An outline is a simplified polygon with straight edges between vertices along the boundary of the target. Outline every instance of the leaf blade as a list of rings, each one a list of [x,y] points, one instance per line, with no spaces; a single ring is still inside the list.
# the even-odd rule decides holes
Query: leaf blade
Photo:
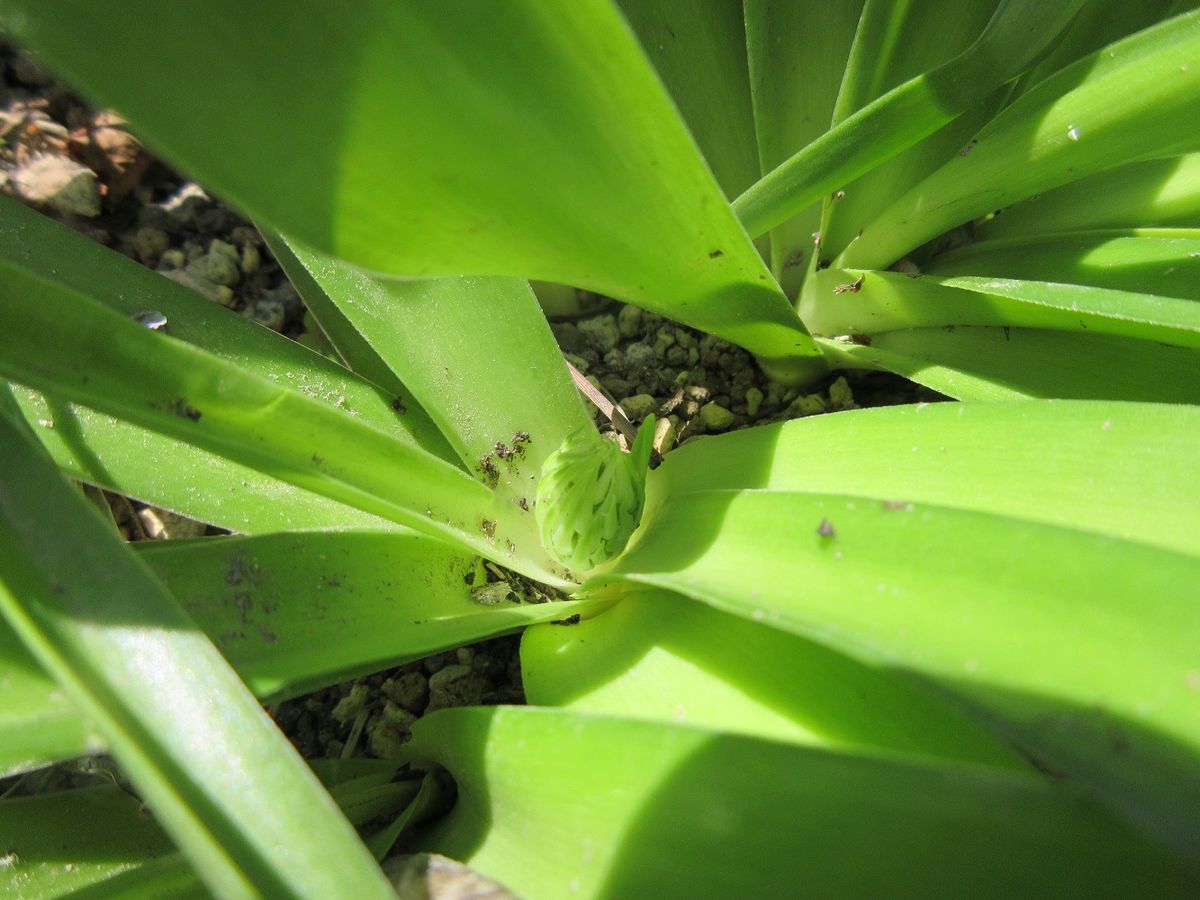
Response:
[[[1011,105],[978,134],[966,155],[955,157],[880,214],[835,263],[842,267],[885,268],[911,250],[946,230],[1035,194],[1128,161],[1195,151],[1196,137],[1190,124],[1200,112],[1194,62],[1200,43],[1200,11],[1175,17],[1118,42],[1066,68]]]
[[[840,754],[681,727],[532,708],[451,709],[422,720],[418,728],[419,751],[450,769],[459,784],[459,803],[448,819],[426,832],[421,845],[456,856],[525,895],[562,896],[573,889],[592,896],[769,896],[801,883],[818,893],[869,895],[894,892],[896,871],[915,873],[926,891],[1008,896],[1028,886],[1061,883],[1064,892],[1095,880],[1096,889],[1157,883],[1185,888],[1191,881],[1176,863],[1080,801],[1078,795],[1038,780],[973,767],[923,766]],[[526,835],[551,828],[557,837],[552,846],[535,848]],[[538,774],[531,774],[528,759],[504,750],[517,742],[538,758]],[[590,776],[610,790],[580,788],[580,763],[584,759]],[[482,835],[477,824],[486,816],[491,828]]]
[[[924,404],[837,413],[755,428],[690,443],[676,449],[647,481],[647,522],[658,504],[697,490],[814,491],[887,501],[929,503],[1075,528],[1200,555],[1200,537],[1191,526],[1200,491],[1187,460],[1200,451],[1200,409],[1183,406],[1108,402],[1027,400],[1007,403]]]
[[[157,581],[136,563],[85,500],[61,480],[7,399],[1,411],[0,467],[4,566],[0,610],[32,652],[96,724],[117,757],[154,807],[165,828],[184,848],[213,890],[238,895],[252,890],[293,892],[319,885],[353,884],[367,896],[386,896],[386,886],[362,845],[308,770],[242,684]],[[255,789],[248,789],[246,772],[254,772]],[[50,527],[57,536],[53,543],[42,538]],[[303,847],[303,862],[287,858]]]
[[[585,0],[553,11],[536,0],[520,0],[482,17],[470,2],[434,8],[373,2],[353,16],[334,15],[314,0],[284,26],[270,9],[250,13],[232,0],[219,0],[202,13],[183,6],[136,15],[119,27],[108,16],[57,16],[40,5],[11,0],[4,7],[18,37],[140,126],[149,144],[272,228],[367,270],[408,276],[489,275],[532,278],[592,289],[666,314],[722,336],[768,359],[799,358],[801,368],[820,369],[819,355],[732,212],[629,28],[608,0]],[[190,35],[187,61],[144,51],[180,32]],[[184,110],[148,84],[191,83],[194,101]],[[287,38],[264,46],[252,35],[282,27]],[[229,136],[220,149],[211,142],[213,132]]]
[[[524,631],[521,647],[522,677],[527,703],[580,712],[703,728],[723,733],[745,734],[850,752],[926,757],[1027,770],[1029,763],[957,709],[904,680],[863,665],[814,643],[754,621],[733,616],[666,591],[631,591],[609,609],[570,628],[534,626]]]
[[[963,53],[934,70],[907,81],[862,108],[763,177],[734,201],[733,206],[749,233],[756,236],[779,224],[821,197],[832,192],[936,131],[1026,68],[1068,23],[1083,3],[1074,2],[1051,7],[1027,0],[1008,0],[1000,5],[978,40]]]
[[[825,494],[716,492],[679,498],[621,561],[613,574],[667,588],[748,617],[759,609],[767,623],[817,639],[868,662],[906,671],[956,699],[1052,769],[1079,781],[1114,809],[1194,861],[1200,853],[1190,822],[1199,796],[1200,721],[1195,716],[1195,646],[1200,637],[1200,608],[1193,602],[1200,579],[1200,558],[1058,527],[920,504],[901,506]],[[1072,628],[1074,640],[1060,640],[1063,628]]]
[[[290,273],[297,266],[319,292],[310,296],[320,315],[334,307],[412,392],[433,417],[461,460],[483,480],[491,480],[481,468],[485,457],[493,462],[498,481],[513,493],[531,494],[541,462],[572,432],[592,424],[567,373],[562,356],[528,283],[507,278],[447,278],[410,281],[379,280],[282,238],[283,265]],[[496,458],[498,441],[517,455]],[[513,439],[523,433],[529,441]]]

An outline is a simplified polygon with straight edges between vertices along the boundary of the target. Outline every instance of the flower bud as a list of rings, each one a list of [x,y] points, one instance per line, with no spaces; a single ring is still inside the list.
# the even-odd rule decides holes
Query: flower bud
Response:
[[[649,415],[639,430],[630,454],[626,454],[613,442],[603,438],[591,427],[573,433],[542,463],[535,512],[543,542],[552,555],[572,571],[583,572],[614,558],[622,551],[640,522],[645,496],[645,482],[652,446],[654,417]]]

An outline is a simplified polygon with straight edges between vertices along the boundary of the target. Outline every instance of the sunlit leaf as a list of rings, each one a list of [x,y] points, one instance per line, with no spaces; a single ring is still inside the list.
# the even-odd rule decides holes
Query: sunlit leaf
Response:
[[[871,223],[834,264],[846,268],[883,268],[946,230],[1035,194],[1129,161],[1194,151],[1200,146],[1200,136],[1192,125],[1200,115],[1200,65],[1200,12],[1189,12],[1122,40],[1060,71],[1009,107],[974,137],[963,155],[957,156],[898,200]]]
[[[1200,229],[1140,229],[1117,231],[1089,231],[984,241],[941,255],[924,267],[927,273],[937,276],[971,275],[992,276],[1025,281],[1083,285],[1152,296],[1200,300]],[[1099,296],[1091,292],[1062,288],[1059,292],[1067,296]],[[1175,318],[1186,317],[1187,304],[1175,304],[1180,311]],[[1136,301],[1129,300],[1127,308],[1132,312]],[[1014,317],[1012,324],[1022,324]]]
[[[0,778],[47,764],[102,749],[103,742],[88,725],[75,706],[24,647],[7,623],[0,619]]]
[[[221,656],[144,566],[138,563],[83,496],[58,475],[6,394],[0,409],[0,611],[29,650],[96,727],[169,834],[181,845],[211,888],[229,894],[353,890],[363,896],[386,896],[385,884],[353,832],[300,759]]]
[[[817,0],[745,0],[744,9],[747,50],[755,128],[761,171],[770,171],[825,132],[831,124],[839,86],[863,5],[862,0],[828,3]],[[771,269],[789,297],[795,297],[812,256],[813,234],[820,226],[820,204],[814,202],[771,231]]]
[[[948,326],[894,331],[870,337],[870,347],[852,341],[821,341],[830,363],[893,372],[956,399],[993,401],[1033,398],[1048,398],[1195,403],[1200,394],[1200,367],[1195,350],[1166,346],[1153,342],[1104,335],[1001,327]]]
[[[1180,156],[1147,160],[1116,167],[1025,199],[977,225],[976,235],[982,240],[1028,237],[1033,235],[1106,228],[1131,228],[1143,226],[1169,226],[1200,227],[1200,152]]]
[[[444,764],[459,785],[459,801],[447,819],[422,834],[419,846],[459,858],[524,896],[693,897],[780,896],[802,886],[806,893],[853,896],[891,895],[915,883],[922,895],[1013,896],[1035,885],[1049,894],[1189,892],[1197,884],[1179,863],[1081,798],[1070,786],[996,769],[853,756],[692,728],[542,709],[446,709],[418,723],[414,755]]]
[[[515,631],[528,624],[590,613],[603,606],[593,601],[521,602],[506,597],[497,605],[484,605],[470,591],[485,584],[485,574],[475,558],[429,537],[374,531],[288,533],[218,540],[150,542],[137,545],[138,554],[164,583],[260,698],[275,701],[470,643]]]
[[[1008,0],[1000,5],[977,41],[953,59],[898,86],[851,115],[766,175],[734,201],[733,207],[751,235],[758,235],[781,223],[822,196],[830,193],[928,136],[973,106],[1032,63],[1071,19],[1082,4],[1082,0],[1050,5],[1033,0]]]
[[[904,504],[910,502],[934,504],[1065,526],[1200,555],[1200,530],[1194,527],[1200,489],[1191,461],[1200,451],[1200,409],[1184,406],[1106,402],[1026,401],[1006,403],[924,404],[837,413],[746,430],[690,442],[674,451],[647,480],[648,510],[692,491],[736,490],[815,491]]]
[[[800,357],[819,370],[819,356],[731,210],[628,25],[612,3],[596,0],[549,6],[537,0],[515,0],[484,14],[473,4],[372,3],[342,16],[311,0],[281,18],[277,11],[221,0],[200,7],[150,4],[123,17],[77,10],[67,17],[40,3],[6,0],[0,8],[10,30],[78,84],[131,118],[151,146],[276,231],[369,270],[409,276],[494,275],[534,278],[588,288],[645,306],[734,341],[767,358]],[[187,54],[145,53],[180,34],[187,35]],[[162,83],[191,84],[188,103],[165,99]]]
[[[340,317],[412,391],[414,397],[428,410],[463,462],[486,483],[504,486],[509,495],[532,497],[540,464],[571,432],[591,424],[550,330],[528,283],[514,279],[482,278],[447,278],[412,281],[389,281],[373,278],[352,267],[293,244],[276,241],[286,268],[311,281],[306,297],[320,318]]]
[[[526,629],[521,644],[522,680],[528,702],[588,712],[696,726],[726,732],[866,752],[927,756],[1023,769],[1029,763],[957,709],[905,680],[768,625],[734,616],[664,591],[650,590],[626,595],[607,612],[569,627],[546,625]]]
[[[1200,858],[1193,817],[1200,800],[1200,719],[1195,714],[1200,678],[1195,649],[1200,641],[1200,557],[1065,528],[945,507],[816,493],[714,491],[683,496],[665,506],[615,571],[626,578],[679,591],[728,611],[812,638],[868,663],[907,673],[961,701],[1048,768],[1090,788],[1113,807],[1194,859]],[[1188,476],[1185,489],[1195,491],[1196,477]]]

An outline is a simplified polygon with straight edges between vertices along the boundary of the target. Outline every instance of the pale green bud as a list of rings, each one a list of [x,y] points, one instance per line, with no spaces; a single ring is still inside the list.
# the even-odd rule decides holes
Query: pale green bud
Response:
[[[623,550],[640,521],[645,497],[645,481],[653,442],[654,416],[648,416],[639,430],[630,453],[626,454],[613,442],[603,438],[591,427],[572,434],[541,466],[535,511],[543,543],[552,555],[571,570],[583,572],[614,558]]]

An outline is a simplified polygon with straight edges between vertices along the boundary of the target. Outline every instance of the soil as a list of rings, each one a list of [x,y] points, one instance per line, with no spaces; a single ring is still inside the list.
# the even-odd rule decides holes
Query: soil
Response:
[[[114,112],[90,108],[31,57],[0,42],[0,190],[233,311],[320,351],[326,345],[253,224],[230,206],[152,157]],[[655,449],[664,455],[689,439],[754,425],[851,408],[946,399],[930,391],[883,373],[847,372],[802,393],[768,380],[745,351],[724,341],[616,301],[581,290],[576,314],[552,322],[553,332],[568,361],[617,402],[634,423],[653,412],[658,418]],[[305,757],[395,756],[416,718],[435,709],[458,705],[523,702],[516,638],[510,636],[451,651],[285,702],[270,710],[279,725]],[[172,539],[224,532],[137,501],[103,492],[116,526],[126,540]],[[104,761],[68,764],[0,787],[0,795],[76,785],[89,779],[121,777]],[[596,410],[597,425],[608,432],[613,426]]]

